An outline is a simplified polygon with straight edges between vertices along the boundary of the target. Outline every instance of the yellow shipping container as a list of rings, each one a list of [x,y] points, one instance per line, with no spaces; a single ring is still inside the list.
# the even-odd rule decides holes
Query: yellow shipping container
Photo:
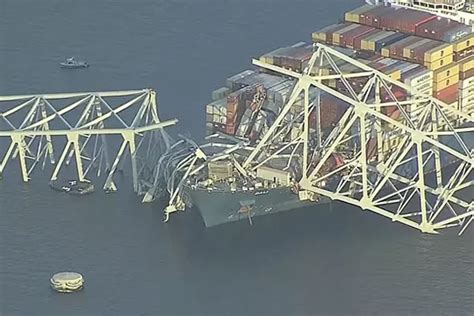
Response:
[[[361,41],[361,48],[362,50],[366,50],[375,51],[375,42],[371,39],[376,38],[378,37],[376,36],[374,37],[369,37],[362,40]]]
[[[313,42],[327,42],[327,36],[325,32],[313,32],[312,34],[312,38]]]
[[[373,6],[371,5],[365,5],[352,10],[345,13],[345,21],[349,22],[358,23],[359,23],[359,16],[365,12],[369,11],[369,10],[373,9]]]
[[[454,52],[459,52],[469,48],[474,47],[474,33],[472,33],[468,35],[457,41],[453,43],[453,48]]]
[[[458,62],[460,66],[460,70],[461,72],[465,72],[469,70],[474,69],[474,56],[473,56],[466,58]]]
[[[273,64],[273,56],[265,55],[264,55],[259,58],[260,61],[268,64]]]
[[[384,57],[388,57],[386,58],[390,57],[390,50],[387,48],[382,48],[381,53],[381,55]]]
[[[373,42],[368,43],[370,42],[366,39],[362,39],[364,40],[361,40],[361,50],[370,50],[374,51],[374,49],[371,49],[371,45],[368,44],[373,43]]]
[[[401,70],[393,70],[393,71],[385,73],[387,75],[392,79],[395,80],[400,81],[401,79]],[[383,73],[383,70],[382,71]]]
[[[345,13],[345,20],[346,22],[359,23],[359,13],[355,13],[352,11]]]
[[[435,71],[436,70],[453,62],[453,56],[452,54],[447,56],[433,62],[424,62],[424,66],[431,70]]]
[[[376,41],[378,41],[390,36],[391,35],[395,33],[391,32],[390,32],[379,30],[379,31],[371,36],[365,38],[361,40],[361,48],[362,50],[366,50],[375,51],[375,47]]]
[[[453,76],[459,76],[459,70],[460,68],[458,63],[452,63],[438,69],[434,71],[433,72],[433,79],[434,83],[442,81]]]
[[[424,57],[424,61],[429,63],[434,62],[446,56],[454,54],[453,53],[453,45],[451,44],[442,44],[429,50],[425,52]]]
[[[331,74],[332,73],[329,68],[325,68],[319,69],[318,67],[314,67],[311,71],[311,75],[318,76],[319,74],[319,72],[317,71],[321,70],[321,75],[323,76],[327,76]]]
[[[446,88],[450,86],[459,82],[459,78],[458,75],[455,75],[438,82],[433,82],[433,91],[436,92],[437,92]]]

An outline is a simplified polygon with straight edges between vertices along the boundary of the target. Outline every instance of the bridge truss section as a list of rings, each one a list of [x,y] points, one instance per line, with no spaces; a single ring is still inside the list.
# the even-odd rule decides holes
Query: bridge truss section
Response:
[[[177,120],[161,121],[158,115],[156,92],[150,89],[124,91],[76,93],[65,93],[34,95],[0,96],[0,177],[4,172],[10,160],[18,159],[23,181],[28,182],[36,169],[40,167],[44,169],[47,163],[54,165],[50,181],[56,181],[66,165],[75,164],[75,170],[78,180],[83,181],[92,176],[107,175],[103,188],[107,191],[117,191],[113,176],[125,165],[126,156],[130,157],[130,164],[134,191],[143,195],[151,188],[156,165],[160,155],[170,147],[170,138],[163,128],[176,124]]]
[[[474,113],[468,113],[446,104],[428,95],[421,94],[410,87],[332,48],[317,43],[309,65],[302,74],[256,60],[252,63],[262,68],[295,79],[296,84],[287,102],[276,120],[243,163],[243,168],[250,174],[263,164],[277,157],[288,156],[288,165],[297,163],[301,171],[298,182],[301,199],[316,199],[321,195],[356,206],[427,233],[435,233],[444,228],[458,227],[460,235],[474,219]],[[321,111],[327,111],[321,100],[326,97],[332,98],[341,109],[336,125],[323,128]]]

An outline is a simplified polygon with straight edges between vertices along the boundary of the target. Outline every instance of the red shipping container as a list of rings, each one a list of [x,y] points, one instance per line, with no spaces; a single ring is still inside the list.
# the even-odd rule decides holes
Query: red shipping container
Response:
[[[437,17],[436,19],[432,19],[425,22],[421,24],[416,27],[416,34],[420,36],[449,43],[460,38],[464,35],[471,33],[472,29],[471,27],[457,21],[446,18]]]
[[[390,7],[384,6],[374,6],[374,8],[359,15],[359,23],[378,28],[380,28],[380,22],[382,17],[387,14],[389,15],[392,14],[395,9]]]
[[[459,97],[459,92],[457,91],[453,93],[453,94],[440,97],[438,97],[439,100],[447,104],[451,104],[457,101]]]
[[[326,129],[335,126],[339,121],[342,117],[348,107],[344,102],[337,98],[329,95],[322,95],[321,98],[320,106],[321,120],[320,118],[321,125],[321,129]],[[317,122],[317,117],[316,112],[314,109],[310,114],[310,126],[314,128]]]
[[[332,44],[332,42],[333,34],[338,31],[350,25],[352,23],[343,23],[339,24],[336,24],[325,27],[319,31],[316,32],[325,33],[326,35],[326,41],[321,41],[324,43],[328,44]],[[317,42],[320,41],[322,40],[317,40]]]
[[[458,83],[456,83],[452,85],[433,94],[434,97],[444,102],[449,104],[454,102],[457,100],[459,93],[458,87]]]
[[[425,55],[426,52],[434,48],[438,47],[442,45],[446,45],[444,43],[437,41],[433,40],[429,42],[428,42],[413,49],[413,60],[417,62],[418,63],[424,63]],[[424,39],[420,38],[418,39],[422,40]]]
[[[351,30],[343,33],[340,37],[340,46],[348,47],[349,48],[353,48],[354,46],[354,40],[359,37],[363,36],[368,33],[374,31],[374,28],[369,26],[364,25],[360,25],[354,29]]]
[[[381,88],[381,89],[380,93],[382,102],[393,102],[395,101],[392,96],[393,95],[396,99],[398,101],[406,101],[407,97],[407,93],[404,89],[397,86],[394,86],[390,88],[391,93],[388,92],[385,88]],[[386,114],[389,112],[385,113]]]
[[[233,135],[235,134],[237,125],[227,124],[225,127],[225,133],[229,135]]]
[[[234,121],[236,116],[239,109],[239,105],[240,101],[236,96],[230,95],[229,96],[227,100],[227,114],[226,112],[227,120],[228,122],[233,121]]]
[[[313,53],[312,50],[308,50],[306,49],[304,50],[296,50],[290,54],[286,56],[281,56],[280,63],[280,67],[291,69],[291,70],[302,71],[304,66],[310,59]]]
[[[411,34],[415,34],[417,26],[428,21],[436,18],[436,16],[432,14],[420,11],[403,8],[399,8],[394,10],[394,11],[381,17],[381,22],[380,24],[383,29],[390,30],[399,31],[405,33]]]

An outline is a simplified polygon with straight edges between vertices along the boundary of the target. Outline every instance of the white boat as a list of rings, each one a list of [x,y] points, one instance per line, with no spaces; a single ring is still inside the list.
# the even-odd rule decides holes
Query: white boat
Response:
[[[77,60],[73,57],[70,57],[65,60],[65,61],[60,63],[60,66],[63,68],[85,68],[89,67],[89,64],[87,62],[83,61]]]

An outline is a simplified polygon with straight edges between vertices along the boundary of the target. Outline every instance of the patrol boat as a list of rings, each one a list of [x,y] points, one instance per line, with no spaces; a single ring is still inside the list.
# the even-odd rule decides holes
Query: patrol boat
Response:
[[[60,63],[61,68],[68,68],[72,69],[79,68],[85,68],[89,67],[89,64],[87,62],[78,60],[77,61],[74,57],[70,57],[65,60],[65,61]]]

